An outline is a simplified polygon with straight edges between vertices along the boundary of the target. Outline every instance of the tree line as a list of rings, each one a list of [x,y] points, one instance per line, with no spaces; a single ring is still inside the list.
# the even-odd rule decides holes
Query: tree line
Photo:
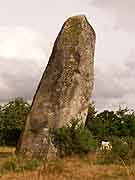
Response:
[[[102,112],[98,112],[95,107],[94,102],[89,105],[88,115],[86,121],[86,125],[85,125],[87,129],[92,135],[94,137],[100,141],[104,140],[108,140],[109,137],[115,136],[120,138],[125,137],[135,137],[135,113],[133,110],[129,110],[127,107],[123,108],[119,107],[116,111],[112,110],[103,110]],[[26,119],[27,116],[30,110],[30,104],[27,102],[22,99],[24,98],[15,98],[15,99],[5,104],[0,106],[0,145],[16,146],[19,137],[22,130],[23,130]]]

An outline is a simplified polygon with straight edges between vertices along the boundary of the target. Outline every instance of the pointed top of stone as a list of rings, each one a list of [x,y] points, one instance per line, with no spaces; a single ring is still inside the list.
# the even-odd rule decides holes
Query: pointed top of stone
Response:
[[[64,30],[65,29],[69,27],[74,26],[75,28],[80,27],[81,29],[81,31],[86,28],[90,28],[90,30],[92,30],[94,36],[96,36],[96,34],[94,30],[88,21],[85,15],[78,15],[70,17],[65,21],[65,22],[63,26]]]

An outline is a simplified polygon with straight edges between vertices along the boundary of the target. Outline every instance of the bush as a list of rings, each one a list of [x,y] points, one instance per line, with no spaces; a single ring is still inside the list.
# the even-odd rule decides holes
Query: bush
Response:
[[[33,159],[31,160],[27,160],[23,166],[23,169],[26,170],[35,170],[40,166],[41,162],[37,159]]]
[[[60,156],[63,156],[75,154],[85,154],[91,151],[95,151],[96,147],[96,141],[91,134],[89,130],[85,127],[84,126],[82,122],[81,124],[81,121],[77,119],[78,120],[73,120],[70,125],[68,125],[59,129],[58,129],[54,132],[53,141],[55,145],[59,151]]]

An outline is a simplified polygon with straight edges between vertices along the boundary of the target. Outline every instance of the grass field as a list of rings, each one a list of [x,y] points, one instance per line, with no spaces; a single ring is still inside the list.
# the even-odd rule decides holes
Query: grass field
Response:
[[[14,147],[10,148],[12,147],[8,148],[10,147],[0,147],[0,164],[1,166],[3,162],[4,162],[10,157],[14,155],[15,148]]]
[[[75,156],[62,159],[60,159],[50,162],[46,162],[40,167],[36,170],[32,171],[28,171],[16,172],[11,171],[7,173],[0,176],[0,180],[134,180],[135,178],[135,165],[130,166],[120,165],[98,165],[94,162],[96,162],[96,157],[94,154],[90,154],[87,158],[82,158]],[[15,149],[13,148],[0,148],[0,167],[6,161],[13,155]]]

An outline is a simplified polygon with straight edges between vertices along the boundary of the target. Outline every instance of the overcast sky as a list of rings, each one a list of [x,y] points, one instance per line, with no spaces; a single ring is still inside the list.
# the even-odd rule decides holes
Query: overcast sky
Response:
[[[97,109],[115,108],[119,105],[126,105],[130,108],[135,109],[135,19],[135,0],[55,0],[0,0],[0,103],[6,102],[14,97],[23,97],[27,100],[31,100],[34,94],[40,79],[48,61],[56,37],[66,19],[72,15],[85,14],[96,32],[97,36],[95,59],[95,83],[92,98],[95,102]]]

